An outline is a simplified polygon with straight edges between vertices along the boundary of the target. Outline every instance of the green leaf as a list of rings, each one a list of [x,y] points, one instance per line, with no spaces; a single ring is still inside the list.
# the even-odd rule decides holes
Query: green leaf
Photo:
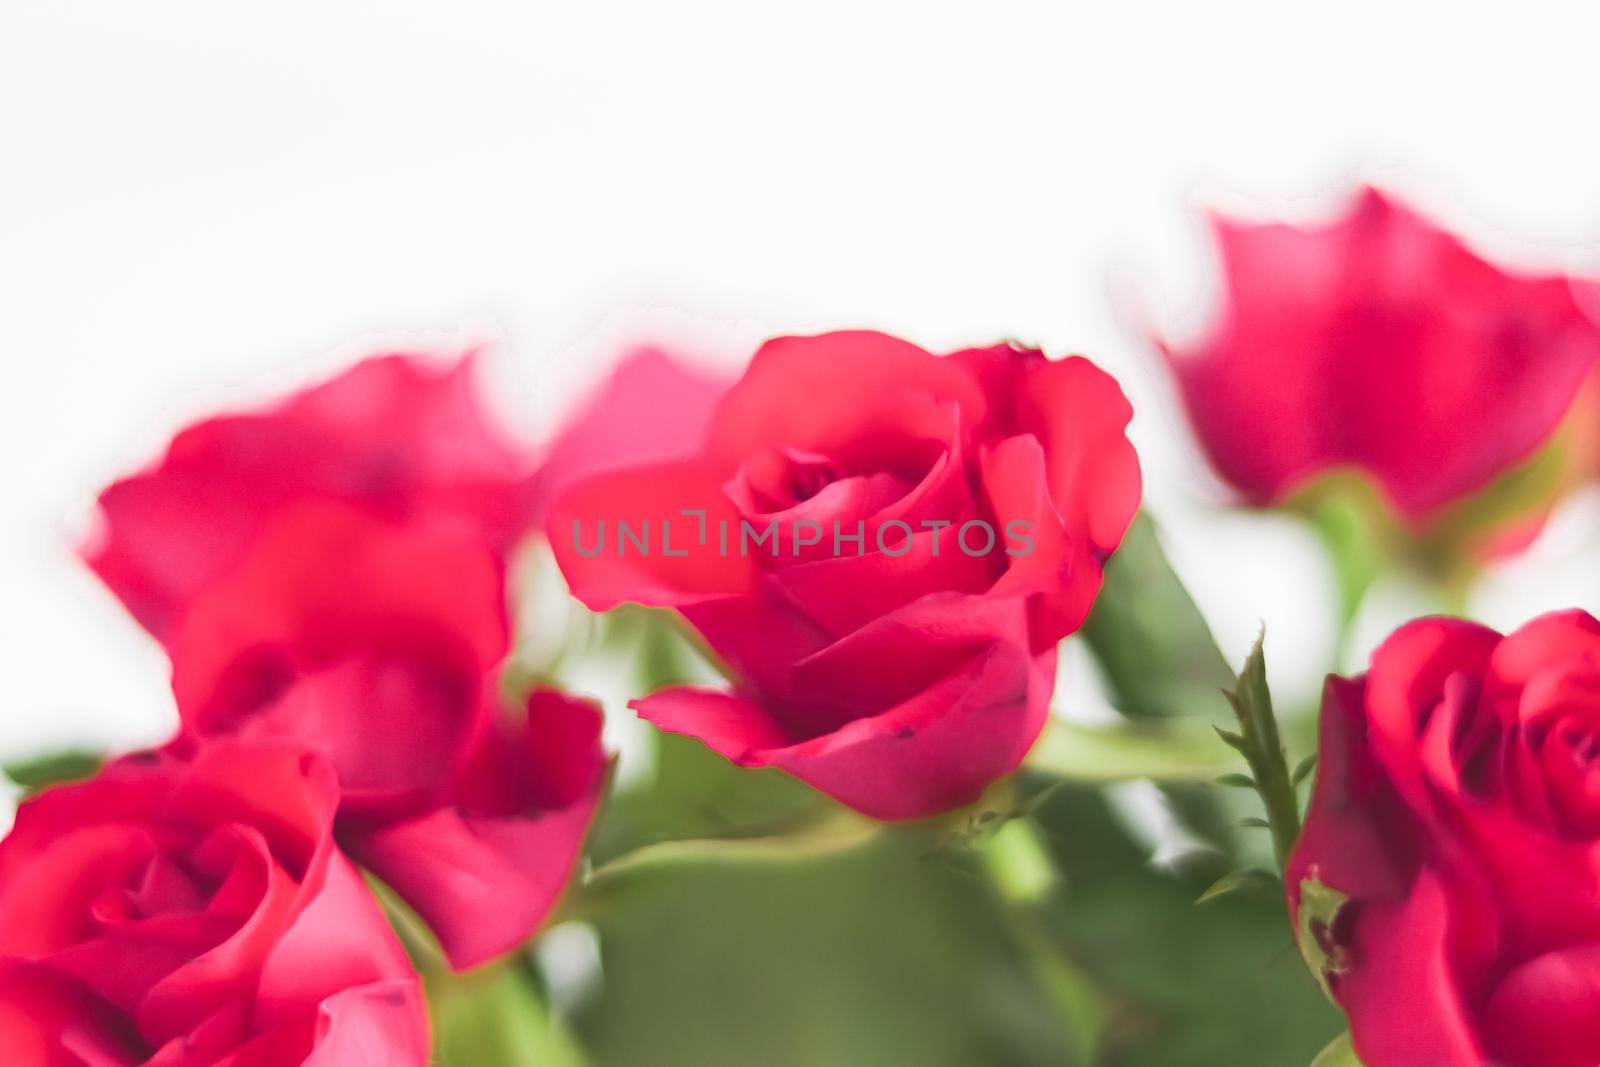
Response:
[[[1301,880],[1298,920],[1295,932],[1296,941],[1306,965],[1326,996],[1332,1001],[1331,979],[1342,973],[1347,965],[1343,949],[1333,942],[1330,935],[1340,912],[1348,901],[1347,895],[1313,878]]]
[[[1231,748],[1242,754],[1247,754],[1248,746],[1244,737],[1240,734],[1219,727],[1214,727],[1215,735]],[[1232,699],[1232,694],[1226,694],[1231,703]]]
[[[1214,785],[1255,790],[1257,785],[1254,779],[1247,775],[1238,773],[1230,773],[1217,776],[1211,780]]]
[[[1308,1067],[1362,1067],[1354,1051],[1348,1031],[1334,1039],[1311,1063]]]
[[[1198,905],[1238,890],[1252,888],[1268,888],[1276,890],[1282,883],[1273,873],[1257,868],[1243,868],[1228,873],[1210,885],[1194,902]]]
[[[1116,706],[1128,715],[1146,717],[1215,716],[1215,690],[1232,682],[1232,675],[1201,614],[1164,555],[1153,521],[1144,512],[1137,516],[1106,566],[1104,583],[1090,615],[1080,633],[1099,664]]]
[[[1259,817],[1247,816],[1236,820],[1235,825],[1242,828],[1272,829],[1272,825],[1265,819]]]
[[[1291,777],[1292,784],[1297,787],[1307,779],[1315,769],[1317,765],[1317,752],[1313,751],[1302,759],[1293,770]]]
[[[1148,778],[1164,781],[1207,782],[1239,766],[1238,758],[1218,751],[1209,725],[1178,720],[1125,722],[1107,725],[1086,725],[1052,717],[1028,758],[1029,768],[1080,782],[1111,782]]]
[[[102,754],[85,750],[67,750],[4,766],[5,776],[31,794],[57,784],[93,777],[105,760]]]

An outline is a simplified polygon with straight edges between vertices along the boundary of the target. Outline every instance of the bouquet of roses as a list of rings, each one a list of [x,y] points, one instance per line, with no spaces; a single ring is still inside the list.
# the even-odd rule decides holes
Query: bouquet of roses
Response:
[[[939,354],[877,332],[770,339],[734,380],[641,348],[541,445],[518,443],[487,412],[469,355],[382,354],[262,410],[219,416],[182,430],[157,462],[107,488],[83,558],[169,657],[178,728],[161,747],[129,754],[61,753],[8,769],[27,794],[0,849],[0,1048],[14,1065],[334,1065],[1040,1063],[1588,1067],[1600,1062],[1600,621],[1560,604],[1508,636],[1456,616],[1485,565],[1522,549],[1600,459],[1593,381],[1600,341],[1579,281],[1503,271],[1407,208],[1370,189],[1335,223],[1313,227],[1217,220],[1226,298],[1207,336],[1186,346],[1159,341],[1202,447],[1240,506],[1296,514],[1323,536],[1339,582],[1341,649],[1372,583],[1402,571],[1432,591],[1442,613],[1402,625],[1356,674],[1328,676],[1319,716],[1274,711],[1261,642],[1235,673],[1161,551],[1118,383],[1093,363],[1005,342]],[[1062,685],[1069,671],[1093,671],[1117,716],[1077,715]],[[1269,970],[1291,942],[1306,966]],[[1161,825],[1129,815],[1154,795]]]

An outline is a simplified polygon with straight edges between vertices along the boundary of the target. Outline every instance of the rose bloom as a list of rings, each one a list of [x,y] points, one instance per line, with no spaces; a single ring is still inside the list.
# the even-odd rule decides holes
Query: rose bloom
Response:
[[[474,392],[471,357],[443,366],[413,355],[374,358],[260,413],[212,418],[178,434],[159,465],[107,488],[101,499],[102,529],[87,555],[92,566],[168,650],[186,750],[220,737],[268,738],[308,746],[332,760],[344,789],[336,827],[342,847],[399,891],[432,927],[453,964],[467,967],[509,950],[533,933],[571,874],[601,789],[604,765],[596,706],[544,690],[512,705],[499,692],[499,669],[509,647],[504,560],[533,514],[532,456],[493,426]]]
[[[84,551],[90,565],[141,623],[163,641],[186,603],[234,561],[262,526],[283,507],[306,498],[338,500],[381,516],[471,532],[500,553],[507,552],[528,525],[532,502],[529,455],[495,426],[477,398],[470,355],[448,366],[416,355],[390,355],[366,360],[340,375],[259,412],[210,418],[178,433],[158,465],[112,484],[100,497],[101,526]]]
[[[1123,430],[1132,412],[1114,381],[1082,357],[1050,362],[1039,352],[1002,345],[938,356],[881,333],[844,332],[766,342],[741,378],[710,405],[696,399],[693,376],[676,377],[675,400],[610,423],[616,436],[631,435],[638,419],[661,421],[647,436],[655,461],[621,467],[614,451],[590,465],[612,469],[568,482],[548,518],[549,541],[575,595],[596,611],[627,601],[676,608],[732,673],[730,689],[670,688],[634,702],[641,715],[663,729],[693,736],[742,766],[780,768],[868,815],[888,819],[921,817],[964,804],[1018,765],[1044,724],[1058,641],[1082,622],[1100,586],[1102,563],[1119,542],[1140,501],[1140,468]],[[604,398],[637,395],[615,380],[583,421],[605,424]],[[586,456],[563,439],[553,451],[570,467],[584,467]],[[710,411],[701,425],[685,425],[685,409]]]
[[[1600,353],[1600,330],[1579,308],[1568,278],[1507,272],[1482,259],[1455,237],[1374,189],[1364,189],[1339,221],[1311,227],[1212,219],[1222,259],[1224,304],[1208,334],[1190,345],[1163,345],[1199,439],[1221,476],[1254,505],[1288,503],[1329,472],[1353,468],[1376,484],[1390,519],[1415,538],[1451,524],[1453,506],[1516,469],[1553,437]],[[1539,473],[1540,485],[1511,494],[1500,520],[1520,524],[1523,538],[1536,531],[1545,511],[1586,460],[1575,448]]]
[[[504,565],[475,535],[427,524],[396,524],[345,505],[313,500],[283,507],[230,569],[202,589],[175,620],[168,643],[184,746],[195,747],[222,737],[288,740],[326,755],[337,769],[343,792],[337,826],[340,845],[402,895],[436,933],[452,964],[473,966],[517,946],[535,930],[569,879],[603,787],[606,761],[600,745],[601,712],[595,704],[540,689],[515,702],[502,695],[498,669],[508,649]]]
[[[1291,913],[1316,947],[1334,996],[1349,1016],[1355,1049],[1365,1067],[1589,1067],[1600,1062],[1600,622],[1581,611],[1547,614],[1508,636],[1466,621],[1429,617],[1403,626],[1376,651],[1365,677],[1330,678],[1323,704],[1319,769],[1311,810],[1287,874]],[[1330,907],[1329,889],[1349,899]]]
[[[221,744],[188,761],[147,752],[117,760],[88,782],[54,788],[22,804],[13,830],[0,845],[0,1044],[7,1064],[192,1067],[270,1067],[301,1063],[314,1067],[423,1067],[428,1061],[428,1026],[417,978],[374,898],[333,844],[332,822],[339,795],[335,775],[325,761],[293,748]]]

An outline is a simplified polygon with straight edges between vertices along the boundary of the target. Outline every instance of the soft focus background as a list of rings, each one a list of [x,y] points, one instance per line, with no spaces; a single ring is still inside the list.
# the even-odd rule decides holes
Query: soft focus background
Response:
[[[1352,2],[1313,16],[1275,4],[755,4],[285,3],[249,10],[214,4],[15,3],[0,11],[0,541],[0,761],[64,745],[125,746],[160,740],[173,724],[163,658],[73,557],[99,486],[155,457],[181,423],[321,377],[376,346],[491,344],[484,368],[508,422],[540,436],[629,343],[657,339],[704,363],[737,366],[764,336],[846,326],[881,327],[938,350],[1010,337],[1091,356],[1121,378],[1138,411],[1133,430],[1173,561],[1234,661],[1266,622],[1272,678],[1283,702],[1302,705],[1316,692],[1333,643],[1332,576],[1312,535],[1291,521],[1223,511],[1143,334],[1151,322],[1182,332],[1203,323],[1214,288],[1201,204],[1305,218],[1328,212],[1358,179],[1388,185],[1505,262],[1600,272],[1600,139],[1593,134],[1600,12],[1578,5],[1522,5],[1516,12]],[[686,884],[611,938],[609,998],[630,997],[634,1011],[587,1024],[606,1062],[639,1062],[628,1035],[649,1033],[665,1063],[748,1063],[1046,1062],[1026,1034],[1040,1017],[1003,965],[977,988],[962,983],[971,959],[994,945],[964,883],[921,880],[885,928],[854,929],[886,875],[852,867],[823,891],[793,879],[747,887],[763,904],[682,949],[671,997],[628,933],[692,921],[699,891]],[[1232,1000],[1273,986],[1282,931],[1242,910],[1197,929],[1183,887],[1138,880],[1139,863],[1109,846],[1083,854],[1114,868],[1099,904],[1150,893],[1157,909],[1128,922],[1088,901],[1065,918],[1108,951],[1136,929],[1167,931],[1147,949],[1126,950],[1124,986],[1199,970],[1227,942],[1232,979],[1205,979]],[[1600,609],[1600,557],[1589,534],[1600,508],[1592,495],[1569,503],[1526,557],[1496,571],[1474,596],[1474,613],[1504,627],[1556,605]],[[852,977],[775,969],[822,943],[810,927],[769,929],[790,908],[831,929],[862,962]],[[1356,655],[1423,604],[1416,590],[1388,585],[1371,597],[1357,630]],[[683,1017],[726,1002],[728,1018],[758,1019],[778,1001],[791,1006],[786,1032]],[[581,993],[586,941],[545,952]],[[1149,1063],[1224,1063],[1205,1041]],[[851,1008],[894,986],[851,1042]],[[1257,1033],[1263,1063],[1298,1062]]]

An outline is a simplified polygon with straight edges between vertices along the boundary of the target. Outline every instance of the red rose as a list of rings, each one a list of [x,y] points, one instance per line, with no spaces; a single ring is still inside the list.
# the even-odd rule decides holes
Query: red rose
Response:
[[[397,525],[343,505],[314,501],[281,508],[236,563],[192,598],[173,624],[168,646],[186,746],[224,736],[288,739],[327,755],[337,769],[342,789],[337,835],[345,850],[397,890],[433,928],[453,965],[468,967],[514,947],[533,933],[569,878],[601,790],[605,761],[598,741],[602,715],[593,704],[545,691],[535,692],[513,716],[500,697],[497,670],[508,647],[503,564],[476,536],[432,525]]]
[[[1166,349],[1199,437],[1221,475],[1255,504],[1279,504],[1320,474],[1351,466],[1374,478],[1399,520],[1418,531],[1438,519],[1441,509],[1506,474],[1552,437],[1600,351],[1600,329],[1579,310],[1567,278],[1510,274],[1481,259],[1452,236],[1372,189],[1366,189],[1342,221],[1311,228],[1213,219],[1222,258],[1226,302],[1209,336],[1186,350]]]
[[[1100,585],[1102,560],[1116,547],[1139,502],[1137,459],[1123,432],[1131,411],[1114,381],[1081,357],[1057,362],[1007,345],[940,356],[877,333],[851,332],[769,341],[714,409],[696,450],[680,459],[613,470],[576,484],[556,502],[548,527],[551,544],[576,596],[599,611],[628,600],[677,608],[734,673],[732,691],[670,688],[635,703],[641,715],[664,729],[694,736],[742,766],[776,766],[868,814],[882,818],[916,818],[966,803],[1020,762],[1044,723],[1057,642],[1081,623]]]
[[[1356,1050],[1366,1067],[1473,1067],[1487,1063],[1534,1067],[1592,1067],[1600,1056],[1600,621],[1574,611],[1543,616],[1507,637],[1465,621],[1431,618],[1407,624],[1379,647],[1364,678],[1330,678],[1322,710],[1320,765],[1311,812],[1287,873],[1291,913],[1329,957],[1325,968],[1333,994],[1349,1016]]]
[[[211,747],[189,762],[152,752],[123,758],[86,782],[50,790],[22,804],[12,833],[0,844],[0,1044],[8,1064],[274,1067],[291,1063],[331,1067],[422,1067],[428,1060],[428,1027],[418,982],[404,952],[357,873],[332,845],[332,820],[339,797],[334,772],[324,761],[291,747],[237,745]]]
[[[379,516],[425,521],[431,525],[472,531],[498,551],[507,551],[526,527],[532,503],[527,456],[488,421],[475,393],[470,356],[450,366],[437,366],[414,356],[392,355],[365,361],[331,381],[298,394],[262,413],[212,418],[178,433],[159,466],[111,485],[101,496],[102,528],[85,552],[88,562],[142,624],[164,641],[187,601],[235,560],[263,525],[285,505],[312,497],[353,503]]]

